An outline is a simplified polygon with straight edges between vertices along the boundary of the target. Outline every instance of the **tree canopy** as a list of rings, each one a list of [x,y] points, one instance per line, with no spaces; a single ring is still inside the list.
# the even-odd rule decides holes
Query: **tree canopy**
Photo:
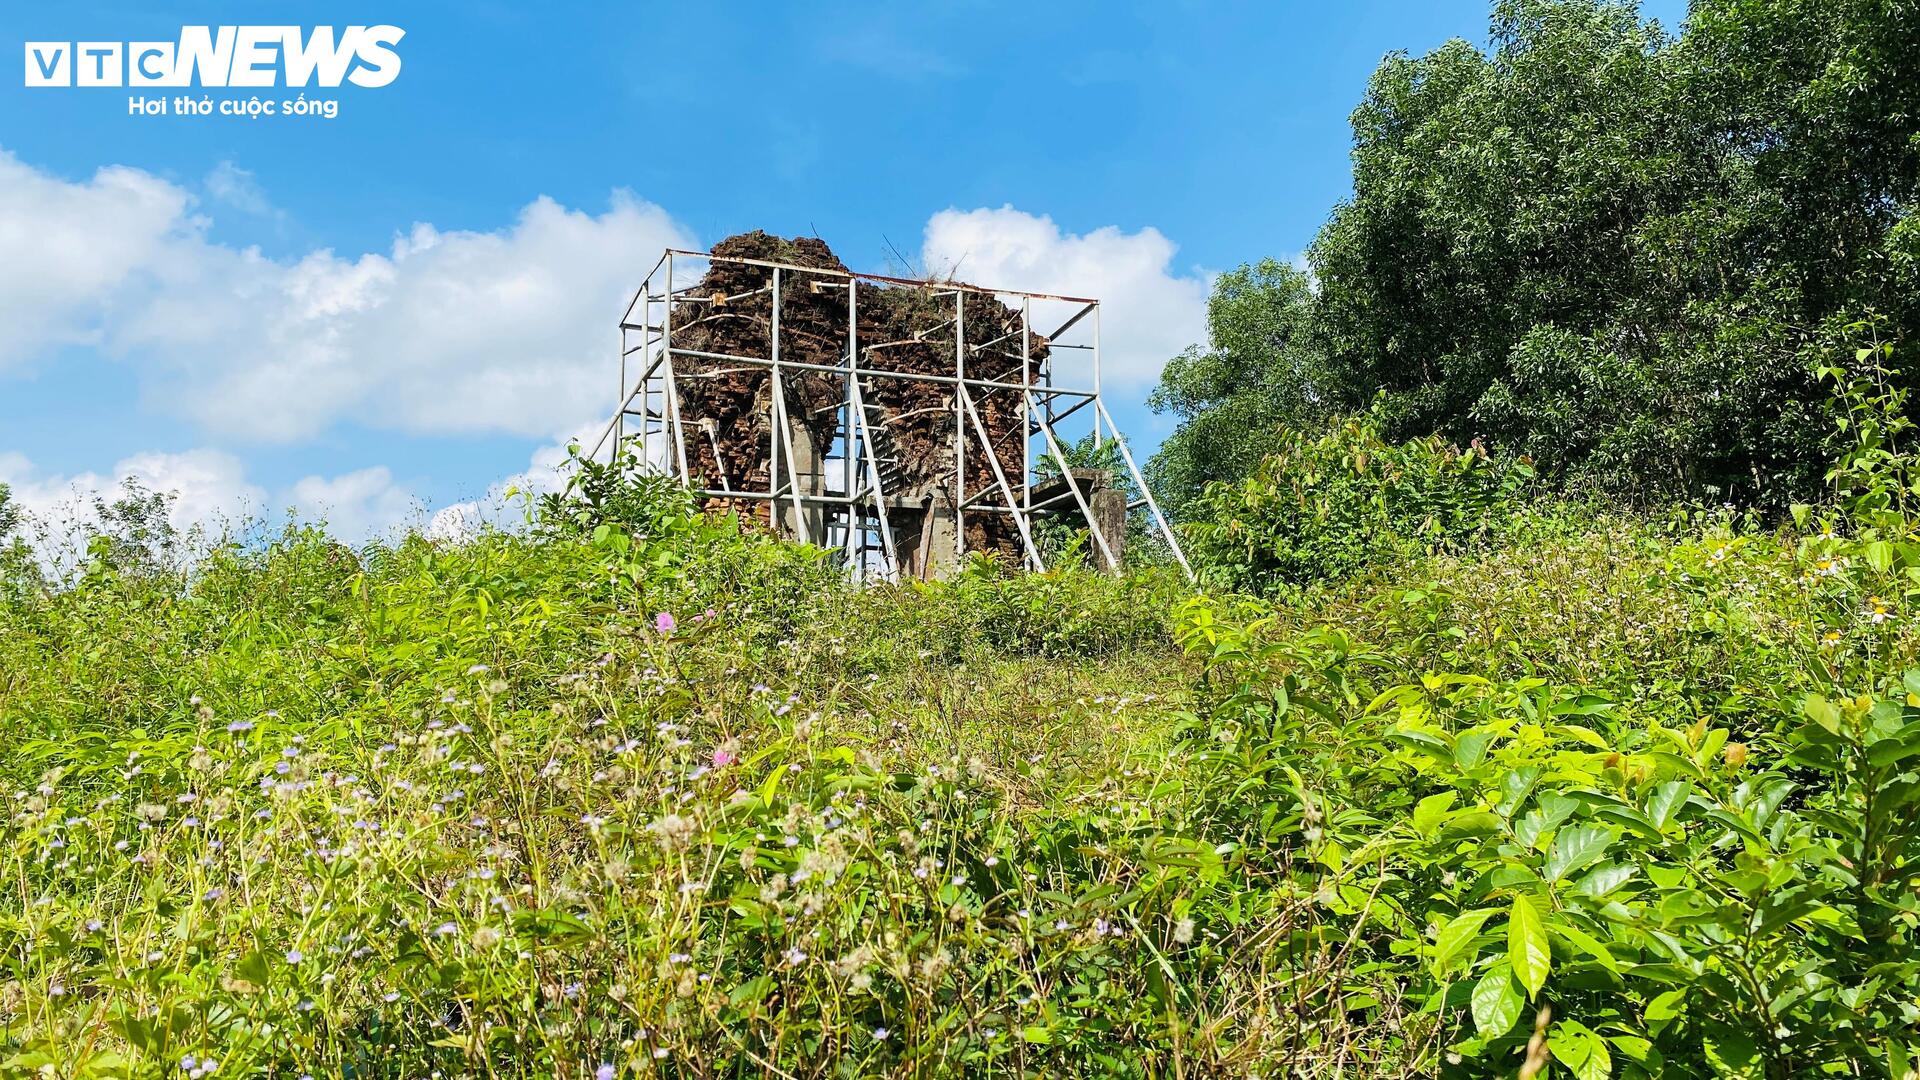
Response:
[[[1808,358],[1866,312],[1883,314],[1894,337],[1910,336],[1920,315],[1920,228],[1910,216],[1920,189],[1920,81],[1911,76],[1920,48],[1920,9],[1903,0],[1696,0],[1678,36],[1640,18],[1636,5],[1585,0],[1508,0],[1495,7],[1486,49],[1455,40],[1424,56],[1389,55],[1352,116],[1354,188],[1310,245],[1311,285],[1281,283],[1268,263],[1221,278],[1208,345],[1171,363],[1153,404],[1184,421],[1154,467],[1179,504],[1208,479],[1240,479],[1260,455],[1219,433],[1252,423],[1294,422],[1375,407],[1389,437],[1443,436],[1531,456],[1547,479],[1642,498],[1702,498],[1778,506],[1818,486],[1826,425]],[[1241,327],[1283,328],[1283,338],[1248,336]]]

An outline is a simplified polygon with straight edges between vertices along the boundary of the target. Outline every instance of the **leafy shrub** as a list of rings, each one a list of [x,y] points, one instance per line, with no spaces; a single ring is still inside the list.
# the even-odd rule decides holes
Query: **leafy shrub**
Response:
[[[1384,441],[1371,417],[1344,419],[1319,435],[1295,427],[1282,430],[1279,445],[1245,481],[1209,485],[1185,529],[1191,557],[1215,586],[1260,594],[1342,577],[1390,559],[1459,548],[1493,531],[1501,517],[1516,511],[1533,476],[1526,460],[1494,461],[1477,447],[1462,452],[1435,437],[1395,444]]]
[[[1026,573],[995,559],[976,557],[959,573],[945,580],[908,582],[875,590],[857,605],[858,617],[868,619],[887,651],[917,651],[952,663],[984,655],[1099,658],[1170,643],[1168,615],[1183,586],[1172,571],[1153,570],[1115,576],[1074,565],[1041,573]]]
[[[1419,1067],[1447,1076],[1530,1075],[1548,1060],[1577,1077],[1912,1075],[1920,1052],[1920,1019],[1908,989],[1920,967],[1920,929],[1911,870],[1920,852],[1920,633],[1911,614],[1920,597],[1920,545],[1898,502],[1914,471],[1883,349],[1868,347],[1836,379],[1846,452],[1834,470],[1838,521],[1769,535],[1736,518],[1623,526],[1543,554],[1528,543],[1424,564],[1444,581],[1370,592],[1323,625],[1257,601],[1196,598],[1181,611],[1175,636],[1207,665],[1208,698],[1185,733],[1194,784],[1220,792],[1218,823],[1267,856],[1274,889],[1314,893],[1362,970],[1393,987],[1393,1003],[1361,996],[1367,1026],[1396,1025]]]

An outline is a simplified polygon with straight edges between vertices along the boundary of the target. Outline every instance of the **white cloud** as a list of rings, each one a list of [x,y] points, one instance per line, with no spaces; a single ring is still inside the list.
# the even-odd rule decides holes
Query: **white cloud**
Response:
[[[414,434],[495,432],[543,437],[580,416],[611,411],[614,324],[633,288],[664,246],[691,246],[691,238],[665,211],[619,191],[600,215],[570,210],[543,196],[524,207],[510,226],[496,231],[444,231],[417,223],[383,252],[347,257],[322,249],[288,261],[211,241],[187,191],[136,169],[106,169],[86,183],[67,183],[0,153],[0,326],[0,362],[66,343],[93,343],[130,366],[149,397],[216,434],[257,441],[296,442],[341,421]],[[207,178],[208,196],[242,208],[268,205],[245,171],[227,164]]]
[[[116,499],[126,481],[133,480],[150,491],[175,495],[170,521],[183,531],[197,525],[215,529],[224,523],[236,523],[264,507],[265,491],[246,479],[244,463],[229,453],[208,449],[196,449],[178,453],[142,452],[125,457],[104,474],[90,471],[71,475],[46,474],[21,453],[0,453],[0,482],[9,485],[13,499],[44,528],[57,531],[69,525],[83,525],[92,520],[94,499]]]
[[[284,500],[299,519],[319,523],[324,522],[330,535],[354,545],[390,532],[422,516],[425,504],[410,492],[399,486],[386,466],[376,466],[332,477],[308,476],[291,485]]]
[[[425,535],[438,539],[458,539],[470,536],[486,525],[512,527],[520,522],[523,506],[515,500],[563,491],[568,478],[569,444],[577,442],[584,451],[590,450],[605,425],[599,421],[576,426],[571,433],[537,449],[530,456],[528,467],[493,484],[481,499],[454,503],[440,509],[429,518],[423,530]]]
[[[1206,303],[1213,275],[1196,271],[1182,274],[1171,268],[1177,245],[1151,226],[1129,234],[1111,226],[1080,234],[1065,233],[1049,216],[1036,216],[1005,205],[999,209],[947,210],[935,214],[926,225],[921,263],[932,272],[987,287],[1092,297],[1101,300],[1101,348],[1104,383],[1116,389],[1137,390],[1155,382],[1163,365],[1190,344],[1204,341]],[[1036,331],[1050,331],[1035,314]]]
[[[637,280],[664,246],[690,243],[663,210],[619,194],[608,211],[596,217],[541,198],[525,207],[513,226],[497,232],[444,232],[418,224],[386,253],[348,259],[320,250],[292,264],[277,264],[248,253],[205,244],[193,272],[165,278],[141,318],[127,322],[111,344],[130,355],[153,349],[172,380],[167,403],[213,431],[266,441],[297,441],[349,416],[362,425],[418,434],[477,432],[543,435],[581,414],[611,410],[612,327]]]
[[[102,314],[115,306],[116,291],[142,270],[163,262],[172,243],[192,225],[186,215],[189,199],[185,192],[138,169],[105,167],[83,182],[69,182],[28,167],[0,150],[0,284],[0,370],[51,347],[98,341]]]
[[[205,178],[202,186],[210,198],[250,214],[261,216],[280,216],[269,201],[251,171],[238,167],[233,162],[222,160]]]
[[[248,523],[289,513],[298,520],[326,524],[330,535],[356,545],[423,517],[423,502],[396,482],[388,468],[378,466],[330,477],[318,475],[304,477],[270,498],[267,490],[250,479],[240,458],[223,451],[203,448],[174,453],[145,451],[125,457],[108,470],[67,475],[45,472],[18,452],[0,453],[0,484],[9,485],[12,497],[46,536],[58,536],[94,524],[94,499],[114,500],[129,479],[149,491],[174,495],[170,522],[184,532],[199,526],[211,537],[228,527],[239,529]]]

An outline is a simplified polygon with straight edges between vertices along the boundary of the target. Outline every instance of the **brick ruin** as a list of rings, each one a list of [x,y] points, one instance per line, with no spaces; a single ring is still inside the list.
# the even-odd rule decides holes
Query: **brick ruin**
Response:
[[[845,272],[847,268],[823,241],[813,238],[782,239],[757,230],[722,240],[701,280],[674,303],[672,342],[689,477],[711,494],[706,504],[800,533],[790,503],[727,497],[725,491],[769,491],[777,471],[783,480],[796,472],[811,495],[838,491],[839,478],[824,475],[827,457],[842,453],[841,424],[847,397],[846,375],[788,365],[844,368],[849,337],[847,287],[855,288],[860,367],[868,371],[954,377],[962,344],[967,378],[1017,384],[1038,380],[1049,346],[1044,336],[1029,332],[1023,357],[1021,312],[986,292],[966,292],[961,338],[956,342],[954,282],[904,286],[831,274],[807,275],[802,268]],[[1020,391],[972,387],[971,396],[988,439],[983,443],[970,417],[958,426],[953,384],[867,375],[859,387],[898,552],[907,573],[925,577],[952,556],[956,441],[962,448],[966,491],[970,501],[997,483],[990,452],[1016,491],[1026,468]],[[1012,514],[967,508],[965,549],[1000,552],[1018,563],[1024,555]],[[737,259],[783,264],[778,318],[781,401],[795,439],[794,463],[787,463],[775,430],[774,375],[767,367],[723,358],[774,356],[773,268]]]

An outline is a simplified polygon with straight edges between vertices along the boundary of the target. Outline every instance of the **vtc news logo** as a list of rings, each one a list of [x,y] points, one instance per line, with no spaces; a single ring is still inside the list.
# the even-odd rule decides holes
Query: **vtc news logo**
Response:
[[[333,26],[183,26],[176,41],[42,41],[25,43],[25,87],[339,87],[344,82],[367,88],[386,86],[398,76],[402,61],[394,48],[406,34],[400,27],[385,25],[347,27],[338,33]]]

